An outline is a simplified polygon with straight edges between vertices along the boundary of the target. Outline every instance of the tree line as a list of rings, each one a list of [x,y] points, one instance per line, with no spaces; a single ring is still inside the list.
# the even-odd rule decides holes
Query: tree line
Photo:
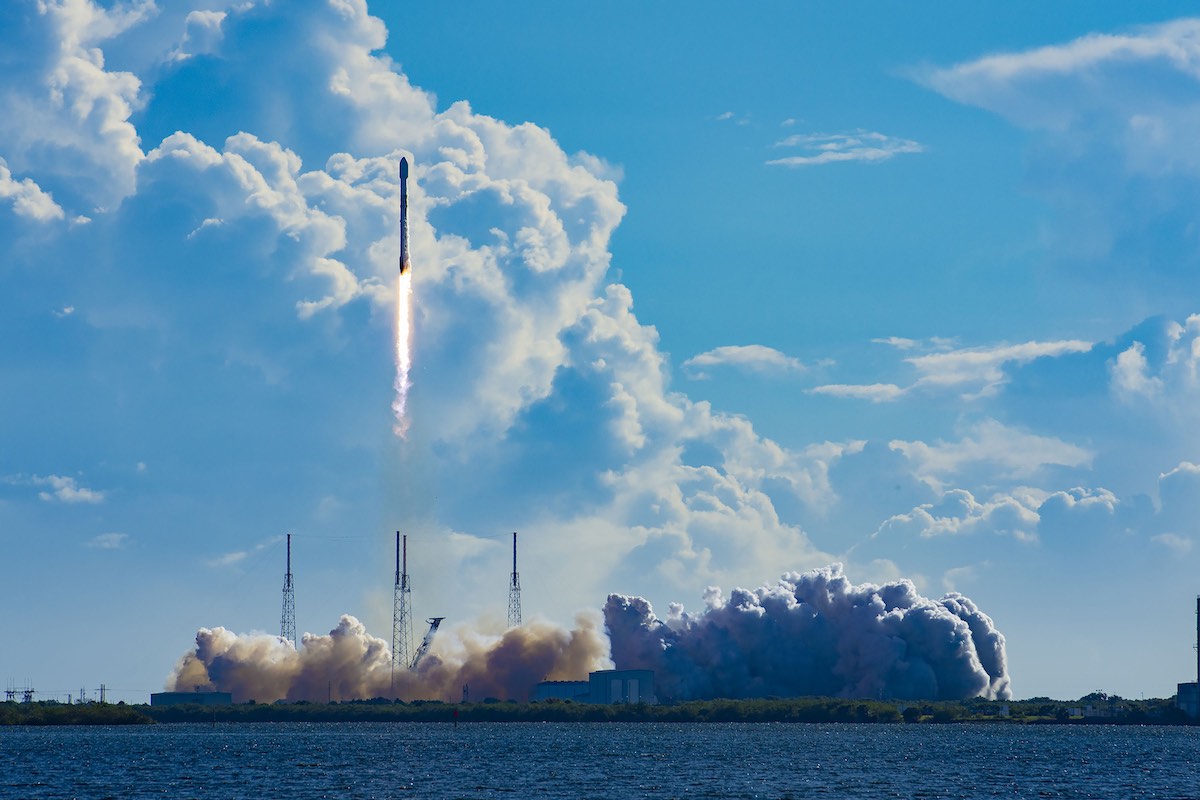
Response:
[[[54,702],[0,703],[0,725],[102,725],[165,723],[326,722],[608,722],[718,723],[741,722],[823,723],[946,723],[973,722],[1099,724],[1188,724],[1193,722],[1175,707],[1174,699],[1131,700],[1094,692],[1074,702],[1037,698],[1019,701],[970,700],[959,702],[901,702],[818,697],[708,700],[657,705],[639,704],[602,705],[561,700],[521,703],[493,700],[462,704],[433,701],[395,701],[383,698],[329,703],[249,703],[226,706],[175,705],[159,706],[91,703],[71,705]]]

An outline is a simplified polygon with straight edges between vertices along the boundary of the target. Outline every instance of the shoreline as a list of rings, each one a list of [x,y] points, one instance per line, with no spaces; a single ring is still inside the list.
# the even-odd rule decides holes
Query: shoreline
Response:
[[[661,705],[633,704],[604,705],[554,701],[523,703],[492,701],[465,704],[434,701],[395,702],[383,699],[327,703],[245,703],[223,706],[180,705],[162,706],[88,703],[71,705],[54,702],[0,703],[0,726],[109,725],[317,722],[424,722],[428,723],[523,722],[743,723],[952,724],[975,722],[998,724],[1131,725],[1197,725],[1200,721],[1189,719],[1175,707],[1173,698],[1133,701],[1106,698],[1103,706],[1039,698],[1021,701],[883,701],[806,697],[802,698],[693,701]]]

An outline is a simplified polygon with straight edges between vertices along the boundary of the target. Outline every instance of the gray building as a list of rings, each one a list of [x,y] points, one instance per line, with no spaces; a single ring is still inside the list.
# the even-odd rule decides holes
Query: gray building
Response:
[[[654,672],[650,670],[604,670],[589,673],[589,681],[544,681],[534,687],[533,700],[538,701],[551,699],[570,700],[574,702],[604,704],[633,703],[655,704]]]
[[[627,703],[643,703],[654,704],[656,700],[654,692],[654,672],[650,670],[604,670],[589,673],[589,693],[591,702],[604,704]]]
[[[533,701],[543,701],[551,699],[566,700],[577,702],[590,702],[590,685],[588,681],[545,681],[534,686]]]
[[[151,694],[151,706],[191,705],[212,706],[227,706],[232,705],[232,694],[227,692],[164,692]]]
[[[1189,718],[1194,719],[1200,718],[1200,684],[1193,682],[1188,683],[1181,683],[1177,685],[1177,707],[1185,713]]]

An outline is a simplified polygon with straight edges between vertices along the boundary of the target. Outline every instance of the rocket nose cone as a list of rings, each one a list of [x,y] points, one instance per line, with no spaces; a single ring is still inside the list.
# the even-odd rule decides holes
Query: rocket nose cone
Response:
[[[408,176],[409,168],[407,158],[402,157],[400,164],[400,177],[402,180],[406,180]]]

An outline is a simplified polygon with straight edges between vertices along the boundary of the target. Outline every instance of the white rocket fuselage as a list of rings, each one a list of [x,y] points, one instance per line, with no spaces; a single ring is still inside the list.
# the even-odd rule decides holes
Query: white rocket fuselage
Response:
[[[407,158],[402,158],[400,164],[400,256],[399,271],[402,275],[410,269],[408,217],[407,181],[409,169]]]

